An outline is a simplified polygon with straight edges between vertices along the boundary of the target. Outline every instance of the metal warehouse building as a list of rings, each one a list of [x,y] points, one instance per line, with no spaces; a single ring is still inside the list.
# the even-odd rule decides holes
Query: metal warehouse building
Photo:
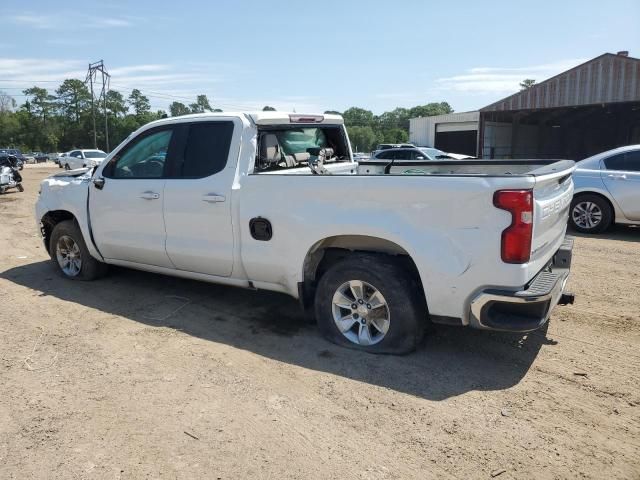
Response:
[[[478,112],[469,112],[461,115],[479,114],[476,126],[476,155],[484,158],[557,158],[580,159],[617,146],[640,143],[640,59],[632,58],[625,51],[617,54],[604,54],[558,75],[483,108]],[[456,143],[439,142],[438,132],[445,132],[447,120],[429,116],[427,119],[411,119],[411,140],[420,138],[414,129],[427,136],[426,145],[457,153],[468,153],[461,150],[468,147],[468,141],[473,131],[473,124],[467,123],[467,139]],[[435,123],[426,129],[419,129],[419,123],[426,121]]]
[[[410,141],[416,145],[435,147],[444,151],[476,156],[478,140],[479,116],[479,111],[456,113],[410,119]]]

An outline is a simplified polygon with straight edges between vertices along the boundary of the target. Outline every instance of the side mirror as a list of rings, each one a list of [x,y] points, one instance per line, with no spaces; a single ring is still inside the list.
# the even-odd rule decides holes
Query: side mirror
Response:
[[[105,184],[105,180],[103,177],[99,177],[92,180],[95,187],[96,188],[100,190],[102,190]]]

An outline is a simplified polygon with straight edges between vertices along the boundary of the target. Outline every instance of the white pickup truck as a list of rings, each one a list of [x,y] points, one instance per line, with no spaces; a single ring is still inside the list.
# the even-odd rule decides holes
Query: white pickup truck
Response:
[[[307,312],[313,313],[323,334],[336,343],[376,353],[405,353],[415,348],[429,321],[498,330],[531,331],[546,322],[554,305],[573,302],[573,295],[564,291],[570,267],[572,242],[565,234],[573,187],[573,161],[492,161],[392,162],[375,160],[355,162],[341,116],[263,112],[189,115],[152,122],[132,134],[97,167],[61,173],[43,180],[35,214],[52,260],[65,277],[89,281],[103,274],[108,264],[217,283],[283,292],[299,299]]]

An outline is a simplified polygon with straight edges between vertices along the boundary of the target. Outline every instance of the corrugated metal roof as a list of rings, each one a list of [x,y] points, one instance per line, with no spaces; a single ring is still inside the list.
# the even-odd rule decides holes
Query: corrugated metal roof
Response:
[[[540,109],[631,101],[640,101],[640,59],[607,53],[524,90],[485,107],[480,112],[497,111],[505,111],[527,109]]]

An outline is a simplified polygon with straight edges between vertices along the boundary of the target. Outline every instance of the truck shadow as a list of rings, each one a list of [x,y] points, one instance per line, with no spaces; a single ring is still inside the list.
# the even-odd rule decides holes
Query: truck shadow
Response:
[[[107,277],[96,282],[74,282],[61,278],[48,260],[13,268],[0,273],[1,278],[40,292],[39,296],[50,296],[152,326],[173,328],[195,337],[232,346],[283,362],[356,380],[433,400],[442,400],[474,390],[489,391],[505,389],[517,384],[527,373],[543,344],[554,345],[543,329],[527,336],[504,333],[495,333],[452,327],[436,327],[417,352],[403,357],[370,355],[336,346],[324,340],[315,326],[306,322],[295,300],[285,295],[263,291],[251,291],[124,269],[114,268]],[[38,310],[38,296],[34,296],[33,311]]]

